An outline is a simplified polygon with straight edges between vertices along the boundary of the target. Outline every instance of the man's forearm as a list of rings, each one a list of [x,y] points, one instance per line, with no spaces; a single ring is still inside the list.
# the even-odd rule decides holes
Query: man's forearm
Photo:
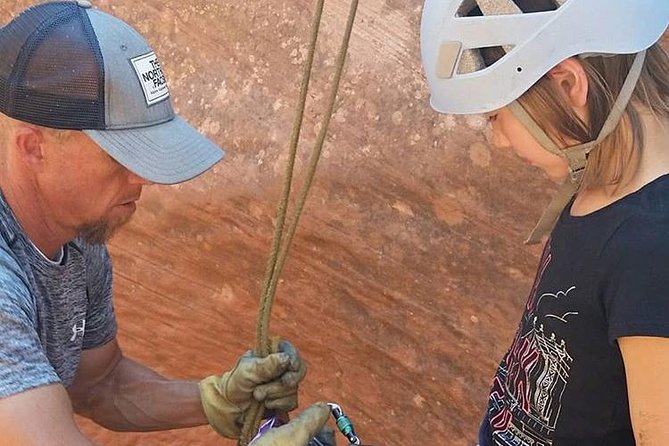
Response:
[[[75,394],[71,394],[74,408],[77,413],[93,420],[104,427],[117,431],[152,431],[190,427],[208,424],[200,400],[197,381],[182,381],[170,380],[147,368],[127,358],[123,358],[109,375],[102,381],[84,392],[80,390]]]

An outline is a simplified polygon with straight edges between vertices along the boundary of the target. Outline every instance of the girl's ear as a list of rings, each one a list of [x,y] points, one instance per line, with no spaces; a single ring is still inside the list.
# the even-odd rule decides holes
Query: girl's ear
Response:
[[[587,101],[589,85],[588,77],[582,64],[577,58],[573,57],[562,62],[548,72],[547,76],[558,90],[563,93],[564,97],[583,119],[587,113]]]

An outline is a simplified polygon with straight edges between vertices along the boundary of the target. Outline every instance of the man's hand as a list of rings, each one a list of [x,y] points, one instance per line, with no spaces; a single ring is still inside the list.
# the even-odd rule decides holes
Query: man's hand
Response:
[[[306,368],[294,346],[285,340],[278,343],[278,353],[274,353],[264,358],[259,358],[248,352],[239,359],[234,369],[221,376],[211,376],[201,381],[199,385],[202,404],[209,423],[220,435],[230,438],[239,438],[244,421],[244,415],[253,400],[263,403],[268,410],[289,411],[297,407],[297,386],[306,374]]]
[[[320,403],[308,408],[297,417],[285,425],[278,428],[272,429],[253,443],[251,446],[336,446],[335,442],[334,433],[330,430],[323,428],[329,417],[330,411],[326,404]],[[310,442],[315,436],[317,440]]]

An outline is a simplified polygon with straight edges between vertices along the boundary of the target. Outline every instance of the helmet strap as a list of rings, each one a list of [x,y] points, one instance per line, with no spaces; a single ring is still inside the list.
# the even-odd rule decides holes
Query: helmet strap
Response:
[[[517,100],[507,106],[515,116],[544,148],[550,152],[568,160],[569,164],[569,175],[543,213],[535,228],[525,242],[525,244],[535,244],[540,242],[543,236],[549,233],[555,225],[561,213],[580,188],[586,168],[589,153],[614,131],[622,118],[630,101],[642,72],[646,54],[645,50],[637,53],[636,57],[615,103],[596,140],[561,149],[546,133],[522,106]]]

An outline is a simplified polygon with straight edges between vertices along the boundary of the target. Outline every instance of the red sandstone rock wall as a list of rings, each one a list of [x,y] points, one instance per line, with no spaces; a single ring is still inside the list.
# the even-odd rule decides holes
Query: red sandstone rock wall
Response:
[[[376,445],[467,445],[473,443],[492,374],[511,338],[534,274],[537,250],[521,244],[555,187],[507,152],[491,150],[483,132],[485,124],[481,118],[444,116],[430,111],[419,60],[418,35],[421,0],[370,0],[361,3],[340,100],[324,152],[324,158],[280,288],[272,330],[298,344],[311,369],[302,391],[302,405],[319,400],[334,400],[345,406],[363,439]],[[257,302],[269,246],[312,11],[312,1],[98,0],[94,4],[123,18],[148,36],[166,69],[175,107],[186,119],[228,150],[226,159],[206,175],[180,186],[147,188],[134,221],[110,243],[115,263],[116,307],[120,325],[119,338],[126,353],[170,376],[196,379],[231,367],[236,356],[253,345]],[[315,139],[348,6],[344,0],[328,0],[304,129],[305,151]],[[102,445],[225,445],[207,427],[167,433],[115,434],[81,420],[84,431]],[[0,2],[0,18],[4,21],[32,1]],[[298,170],[304,165],[306,154],[299,157]]]

